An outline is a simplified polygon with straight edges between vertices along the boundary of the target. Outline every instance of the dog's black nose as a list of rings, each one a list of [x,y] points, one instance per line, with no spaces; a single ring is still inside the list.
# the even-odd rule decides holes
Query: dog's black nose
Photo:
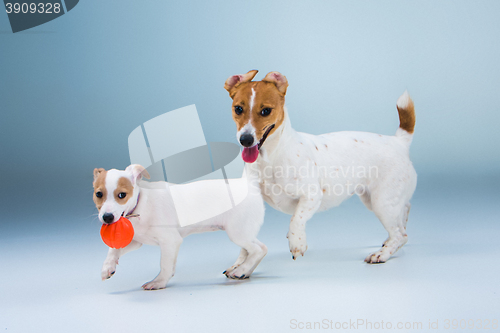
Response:
[[[111,213],[107,213],[103,214],[103,219],[105,223],[112,223],[114,220],[114,215]]]
[[[246,147],[250,147],[253,145],[254,141],[254,139],[252,135],[250,134],[244,134],[240,136],[240,142],[242,146]]]

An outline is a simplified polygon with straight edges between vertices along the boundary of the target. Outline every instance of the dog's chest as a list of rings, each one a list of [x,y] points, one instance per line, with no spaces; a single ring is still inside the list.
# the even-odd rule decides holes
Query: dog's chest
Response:
[[[259,180],[262,195],[265,201],[275,209],[288,214],[293,214],[299,199],[299,189],[301,181],[298,176],[293,174],[293,172],[287,173],[283,166],[279,165],[272,165],[263,161],[256,165],[256,169],[259,174],[260,182]]]

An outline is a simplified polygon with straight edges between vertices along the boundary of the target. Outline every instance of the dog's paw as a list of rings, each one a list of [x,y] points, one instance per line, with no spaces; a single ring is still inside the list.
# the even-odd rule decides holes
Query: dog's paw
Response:
[[[222,274],[226,275],[226,277],[230,277],[228,276],[240,265],[234,265],[224,271]]]
[[[110,278],[110,277],[114,275],[116,270],[116,266],[117,262],[110,262],[106,261],[103,265],[101,273],[101,277],[103,281]]]
[[[367,263],[371,264],[384,263],[389,259],[391,255],[390,252],[386,251],[383,250],[385,249],[382,249],[378,251],[370,254],[366,257],[364,261]]]
[[[157,290],[166,288],[167,282],[169,281],[163,280],[153,280],[149,282],[142,285],[142,288],[145,290]]]
[[[294,260],[300,255],[304,256],[305,251],[306,253],[308,247],[307,245],[306,236],[305,232],[301,232],[297,233],[293,232],[290,231],[287,236],[289,243],[290,252],[292,253],[292,259]]]
[[[228,278],[233,279],[237,279],[241,280],[249,278],[251,274],[252,273],[247,270],[242,268],[242,266],[240,265],[234,269],[225,271],[224,274]]]

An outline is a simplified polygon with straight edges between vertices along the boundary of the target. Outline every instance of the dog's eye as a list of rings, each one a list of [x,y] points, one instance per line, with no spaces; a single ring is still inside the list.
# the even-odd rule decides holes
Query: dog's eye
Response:
[[[262,116],[266,116],[270,115],[270,114],[272,110],[271,108],[265,108],[263,109],[262,109],[260,113]]]
[[[241,115],[243,112],[243,108],[240,106],[236,106],[235,105],[234,110],[237,115]]]
[[[121,192],[118,194],[118,198],[122,199],[126,197],[126,193],[122,192]]]
[[[95,193],[95,196],[98,198],[102,198],[103,197],[103,193],[100,191],[99,191]]]

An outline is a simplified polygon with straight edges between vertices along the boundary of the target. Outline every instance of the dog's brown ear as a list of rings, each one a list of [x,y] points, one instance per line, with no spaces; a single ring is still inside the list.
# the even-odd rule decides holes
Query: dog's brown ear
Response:
[[[103,172],[106,170],[103,168],[95,168],[93,173],[94,177],[94,182],[95,182],[101,172]]]
[[[125,169],[125,171],[130,173],[132,175],[134,182],[136,182],[143,177],[147,178],[145,179],[150,179],[150,176],[147,170],[142,166],[138,164],[132,164]]]
[[[278,72],[271,72],[266,75],[266,76],[262,81],[273,83],[275,84],[279,92],[285,95],[288,86],[288,82],[285,76]]]
[[[235,92],[235,88],[241,84],[242,83],[251,81],[255,76],[258,72],[258,70],[252,70],[248,72],[249,73],[238,75],[234,75],[228,78],[225,83],[224,87],[229,93],[232,99],[232,96],[233,98]]]

